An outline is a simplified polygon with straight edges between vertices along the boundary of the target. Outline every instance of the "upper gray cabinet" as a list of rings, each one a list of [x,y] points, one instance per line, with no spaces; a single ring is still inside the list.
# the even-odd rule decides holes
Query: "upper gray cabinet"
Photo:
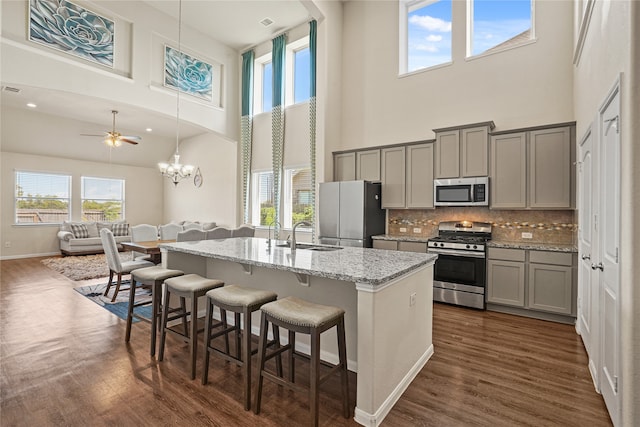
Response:
[[[405,150],[404,146],[397,147],[387,148],[381,150],[381,155],[382,165],[381,170],[382,180],[382,203],[381,201],[382,208],[404,208],[406,203]]]
[[[381,149],[382,167],[382,208],[433,208],[433,174],[434,144],[432,143],[417,144]]]
[[[488,162],[489,150],[489,132],[494,126],[493,122],[488,122],[461,128],[435,129],[436,136],[435,151],[435,179],[450,178],[487,176],[489,172]]]
[[[380,155],[381,154],[379,148],[374,150],[358,151],[356,153],[356,171],[355,175],[357,180],[380,181],[381,166]]]
[[[573,167],[574,153],[572,131],[571,125],[555,128],[536,129],[527,131],[495,134],[491,136],[490,175],[490,203],[492,209],[572,209],[575,205],[575,185],[573,177],[574,165]]]
[[[334,154],[334,181],[341,181],[356,180],[356,152],[349,152],[347,153],[340,153]]]

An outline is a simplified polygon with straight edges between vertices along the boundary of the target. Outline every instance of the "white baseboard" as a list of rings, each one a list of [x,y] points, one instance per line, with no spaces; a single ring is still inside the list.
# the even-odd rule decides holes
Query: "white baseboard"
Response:
[[[356,407],[355,410],[354,420],[360,424],[369,427],[375,427],[379,426],[395,404],[434,353],[434,348],[431,344],[426,351],[414,365],[391,393],[385,400],[375,413],[371,414],[364,411]]]
[[[60,252],[58,251],[56,252],[45,253],[37,254],[30,254],[16,255],[0,256],[0,260],[24,259],[27,258],[45,257],[50,256],[59,256]]]

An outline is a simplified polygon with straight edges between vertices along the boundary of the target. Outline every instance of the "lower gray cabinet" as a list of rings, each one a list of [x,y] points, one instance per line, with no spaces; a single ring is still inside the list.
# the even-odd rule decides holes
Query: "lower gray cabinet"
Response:
[[[398,248],[398,242],[394,240],[382,240],[374,239],[373,242],[373,248],[378,249],[393,250],[397,250]]]
[[[487,302],[502,304],[520,307],[524,307],[525,303],[525,263],[521,262],[500,260],[488,260],[487,265],[487,277],[488,281],[487,298]]]

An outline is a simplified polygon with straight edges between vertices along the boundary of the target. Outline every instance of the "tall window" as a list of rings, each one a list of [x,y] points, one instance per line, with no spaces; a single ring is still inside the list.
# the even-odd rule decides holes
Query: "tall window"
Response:
[[[122,219],[124,214],[124,188],[125,180],[89,177],[82,177],[82,220],[91,221],[112,221]]]
[[[307,45],[306,47],[293,52],[294,62],[293,78],[294,84],[294,103],[304,102],[310,98],[310,53],[309,48]]]
[[[272,81],[273,71],[271,62],[262,64],[262,112],[268,112],[272,110],[273,88]]]
[[[52,174],[16,171],[15,176],[15,224],[30,224],[37,223],[44,224],[59,223],[70,219],[70,199],[71,177],[67,175]]]
[[[400,2],[401,8],[401,55],[405,56],[401,60],[401,73],[414,71],[452,62],[452,46],[451,42],[452,20],[452,0],[403,0]]]
[[[272,224],[275,217],[274,194],[273,172],[269,171],[267,172],[257,172],[253,173],[252,186],[252,224],[258,226],[268,226]]]
[[[313,207],[311,204],[311,172],[310,168],[300,168],[298,169],[285,169],[284,192],[284,207],[283,211],[284,215],[284,227],[288,228],[292,227],[295,223],[302,221],[311,221],[313,216]]]
[[[467,56],[472,56],[493,51],[501,50],[518,45],[533,39],[532,22],[532,0],[468,0],[468,23],[469,21]]]

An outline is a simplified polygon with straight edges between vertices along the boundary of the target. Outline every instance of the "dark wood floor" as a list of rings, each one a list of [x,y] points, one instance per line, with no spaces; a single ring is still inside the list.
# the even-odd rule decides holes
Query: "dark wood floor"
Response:
[[[305,396],[266,383],[262,413],[257,416],[242,409],[240,369],[213,356],[208,385],[202,386],[199,379],[189,380],[187,374],[188,353],[185,345],[169,337],[165,361],[157,362],[148,355],[149,325],[141,322],[133,325],[131,345],[124,344],[125,323],[72,289],[79,284],[43,266],[35,259],[0,261],[1,275],[0,297],[1,391],[0,422],[2,426],[199,425],[222,426],[298,426],[308,423],[308,404]],[[586,354],[573,327],[497,313],[477,311],[436,304],[434,312],[434,355],[384,421],[382,426],[611,426],[602,398],[595,391],[588,372]],[[320,421],[323,426],[354,426],[356,421],[341,418],[338,381],[329,381],[322,389]],[[355,406],[355,375],[351,375],[351,402]],[[303,361],[298,372],[302,378],[306,367]]]

